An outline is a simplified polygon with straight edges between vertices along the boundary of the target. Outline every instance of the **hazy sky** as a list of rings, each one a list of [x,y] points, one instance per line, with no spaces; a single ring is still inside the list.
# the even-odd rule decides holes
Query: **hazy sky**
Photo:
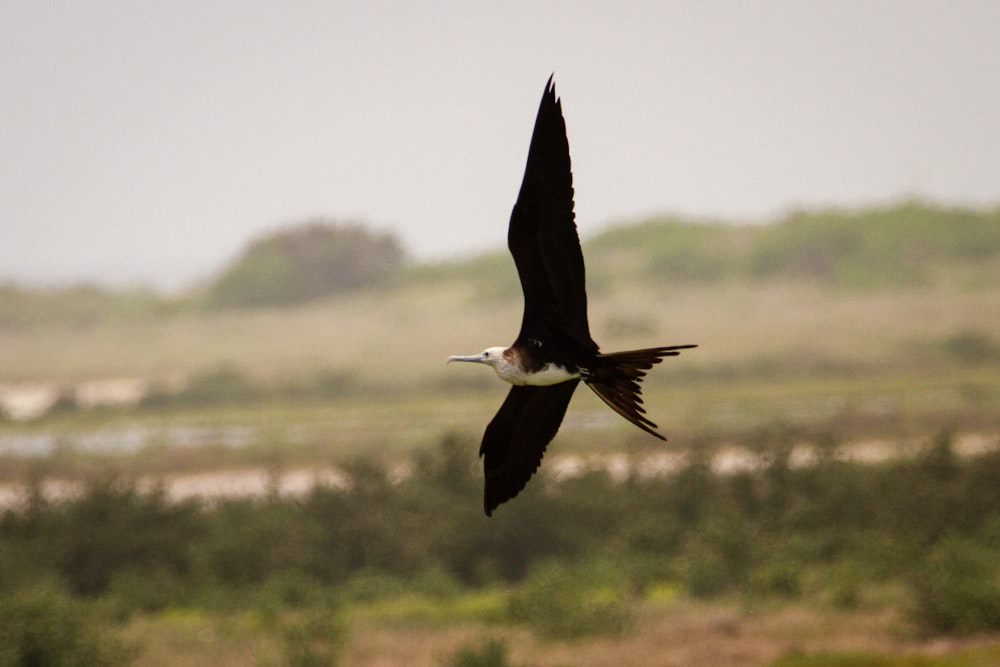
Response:
[[[960,204],[1000,203],[1000,3],[899,1],[677,2],[258,2],[2,1],[0,7],[0,277],[32,284],[87,280],[118,284],[141,282],[176,289],[211,274],[260,231],[318,216],[359,220],[396,232],[417,259],[503,246],[509,213],[519,185],[534,117],[547,77],[554,70],[567,121],[574,168],[578,224],[585,235],[612,221],[663,211],[748,220],[767,218],[796,205],[855,205],[917,195]]]

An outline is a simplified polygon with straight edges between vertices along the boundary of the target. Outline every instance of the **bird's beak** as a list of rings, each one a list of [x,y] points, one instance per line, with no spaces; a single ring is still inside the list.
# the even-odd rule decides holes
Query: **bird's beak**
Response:
[[[480,354],[464,356],[458,355],[453,355],[448,358],[447,363],[450,363],[454,361],[461,362],[483,362],[485,357],[481,352]]]

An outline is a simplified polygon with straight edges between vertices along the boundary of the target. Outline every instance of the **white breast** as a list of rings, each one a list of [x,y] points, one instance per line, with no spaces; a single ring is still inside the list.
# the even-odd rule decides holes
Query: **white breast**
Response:
[[[515,385],[548,386],[568,381],[580,377],[580,373],[571,373],[563,367],[550,362],[539,371],[534,373],[528,373],[516,365],[510,364],[500,364],[495,367],[497,374],[504,380]]]

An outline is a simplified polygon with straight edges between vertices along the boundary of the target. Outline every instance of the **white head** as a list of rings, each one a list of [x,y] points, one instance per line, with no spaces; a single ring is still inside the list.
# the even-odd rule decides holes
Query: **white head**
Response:
[[[503,360],[503,354],[507,348],[499,347],[489,347],[479,354],[465,356],[455,355],[448,358],[448,363],[455,361],[483,363],[492,366],[495,370],[498,364]]]

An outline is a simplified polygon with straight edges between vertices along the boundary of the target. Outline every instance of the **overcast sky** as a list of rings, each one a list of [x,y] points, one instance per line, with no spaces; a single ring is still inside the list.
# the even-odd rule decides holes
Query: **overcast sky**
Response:
[[[876,204],[914,195],[960,204],[1000,204],[1000,3],[899,1],[677,2],[280,2],[5,0],[0,12],[0,279],[43,285],[85,280],[179,288],[210,275],[261,231],[319,216],[360,221],[397,233],[413,256],[420,260],[502,247],[540,95],[553,70],[566,117],[574,167],[577,219],[584,236],[612,222],[664,211],[756,222],[796,206]]]

